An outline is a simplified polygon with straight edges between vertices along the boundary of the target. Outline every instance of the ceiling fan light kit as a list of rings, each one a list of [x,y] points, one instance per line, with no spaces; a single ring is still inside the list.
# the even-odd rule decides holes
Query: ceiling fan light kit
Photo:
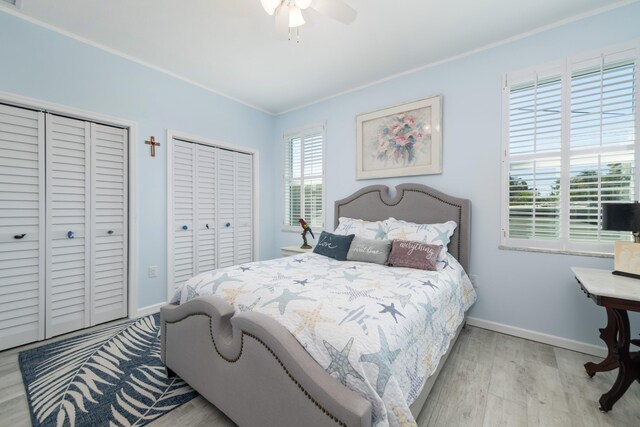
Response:
[[[276,32],[281,33],[286,26],[289,40],[291,40],[291,28],[295,28],[297,36],[297,43],[300,43],[299,28],[306,23],[302,11],[306,9],[311,8],[333,19],[337,20],[346,24],[351,24],[357,15],[357,12],[342,0],[260,0],[265,11],[271,16],[275,15],[276,25]]]
[[[302,14],[301,9],[294,4],[290,4],[289,7],[289,25],[288,23],[289,28],[295,28],[303,25],[306,23],[304,19]]]

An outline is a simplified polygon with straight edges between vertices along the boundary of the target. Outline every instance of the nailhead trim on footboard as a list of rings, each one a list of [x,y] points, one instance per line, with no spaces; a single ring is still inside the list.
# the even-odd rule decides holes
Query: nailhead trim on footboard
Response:
[[[241,340],[241,347],[237,357],[230,359],[222,355],[218,349],[213,334],[211,319],[212,319],[210,315],[206,313],[193,313],[181,319],[172,322],[164,321],[169,324],[172,324],[180,322],[192,316],[205,316],[209,318],[209,330],[212,343],[217,354],[224,360],[229,363],[235,363],[241,358],[244,347],[244,337],[245,335],[255,340],[263,346],[276,360],[287,375],[293,382],[315,406],[338,425],[342,427],[347,427],[346,423],[340,420],[316,401],[309,393],[293,376],[285,366],[278,356],[260,339],[252,334],[242,331]],[[163,349],[164,351],[163,358],[166,362],[166,338],[167,332],[165,328],[163,338]]]

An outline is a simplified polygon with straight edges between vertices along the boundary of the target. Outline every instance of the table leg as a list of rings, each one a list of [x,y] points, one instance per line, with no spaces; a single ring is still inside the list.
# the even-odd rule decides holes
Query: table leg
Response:
[[[606,412],[610,410],[613,406],[626,391],[632,382],[639,377],[640,370],[637,364],[633,362],[629,351],[630,341],[630,328],[627,310],[613,309],[617,324],[619,333],[616,340],[615,355],[619,365],[618,375],[615,382],[610,391],[602,395],[599,401],[601,411]]]
[[[599,329],[600,333],[600,338],[604,341],[607,346],[608,352],[607,357],[602,362],[598,363],[589,362],[584,365],[586,372],[592,378],[596,372],[603,372],[612,370],[618,368],[618,362],[615,356],[615,345],[618,328],[614,310],[610,308],[606,308],[607,316],[607,324],[605,328]]]

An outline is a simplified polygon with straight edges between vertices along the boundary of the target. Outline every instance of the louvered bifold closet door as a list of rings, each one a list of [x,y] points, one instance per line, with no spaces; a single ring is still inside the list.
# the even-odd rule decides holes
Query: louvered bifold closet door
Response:
[[[195,152],[196,144],[186,142],[178,140],[173,140],[173,216],[174,220],[173,229],[173,279],[174,287],[179,287],[195,274],[195,240],[194,236],[195,198],[196,193],[195,182]]]
[[[39,340],[44,338],[44,200],[44,113],[0,105],[0,350]]]
[[[238,264],[250,262],[253,260],[253,196],[252,155],[239,152],[235,154],[235,263]]]
[[[127,219],[128,209],[127,205],[128,197],[127,170],[128,132],[124,129],[95,124],[91,124],[91,131],[91,233],[91,326],[127,316],[127,252],[128,234]]]
[[[217,206],[218,228],[217,257],[217,267],[220,268],[230,266],[235,264],[235,250],[234,246],[235,242],[234,230],[236,229],[235,214],[235,152],[223,149],[218,149],[217,176]]]
[[[46,119],[46,189],[47,205],[46,238],[47,257],[46,264],[46,338],[90,326],[90,245],[90,208],[89,189],[91,184],[90,163],[90,148],[91,126],[88,122],[47,114]]]
[[[196,253],[197,262],[196,267],[196,274],[206,271],[212,270],[216,268],[216,217],[215,213],[216,205],[216,155],[217,151],[214,147],[196,144],[196,186],[197,190],[196,205],[197,222]]]

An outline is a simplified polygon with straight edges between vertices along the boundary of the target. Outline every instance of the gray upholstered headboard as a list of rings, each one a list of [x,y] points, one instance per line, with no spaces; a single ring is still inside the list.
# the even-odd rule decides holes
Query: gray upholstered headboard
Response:
[[[345,198],[335,202],[335,213],[334,228],[338,225],[339,217],[357,218],[369,221],[383,220],[391,217],[421,224],[440,223],[452,220],[458,224],[448,248],[450,253],[460,262],[464,269],[468,272],[469,262],[470,228],[470,212],[471,206],[469,200],[450,196],[425,185],[417,184],[401,184],[396,187],[397,193],[394,198],[390,196],[388,187],[383,185],[368,186]]]

